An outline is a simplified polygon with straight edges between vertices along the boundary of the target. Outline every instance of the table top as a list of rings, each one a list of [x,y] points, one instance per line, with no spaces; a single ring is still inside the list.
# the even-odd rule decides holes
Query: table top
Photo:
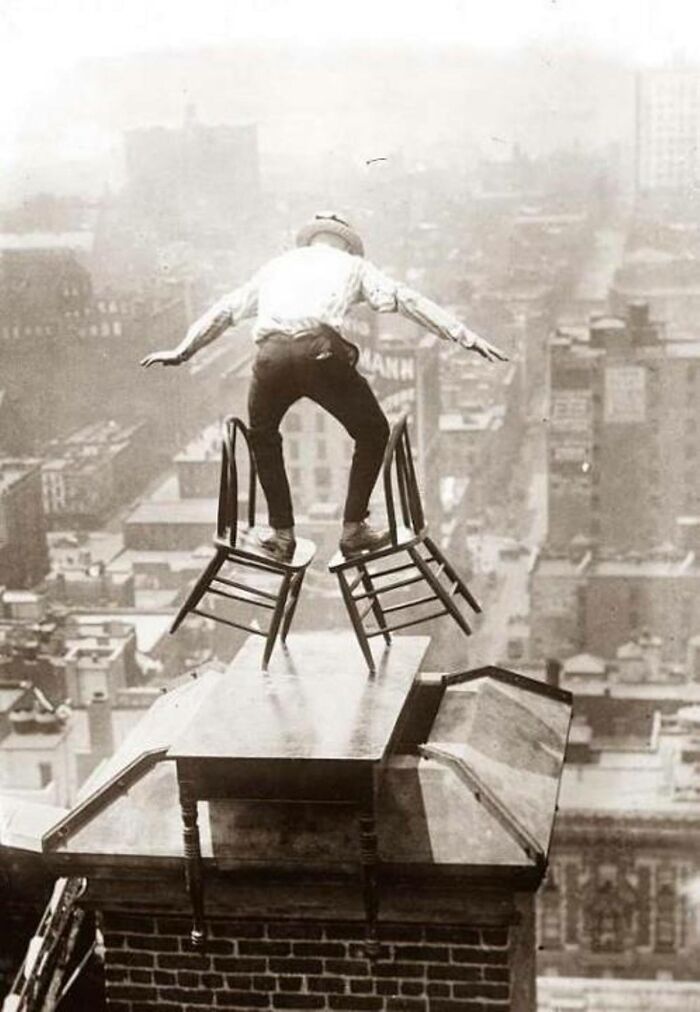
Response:
[[[383,759],[396,728],[430,639],[424,636],[395,637],[389,649],[375,641],[376,674],[371,676],[352,633],[298,633],[289,637],[286,650],[276,650],[267,674],[259,669],[263,643],[251,636],[226,671],[214,679],[180,734],[173,740],[168,756],[173,759],[362,761],[375,763]]]

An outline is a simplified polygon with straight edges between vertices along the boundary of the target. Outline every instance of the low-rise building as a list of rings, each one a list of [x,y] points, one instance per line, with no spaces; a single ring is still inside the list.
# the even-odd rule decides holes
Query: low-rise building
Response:
[[[48,445],[46,459],[42,466],[42,487],[45,513],[52,527],[93,527],[99,525],[115,508],[136,492],[148,475],[152,456],[149,449],[148,426],[145,422],[125,426],[109,421],[87,426],[62,439],[53,441]]]

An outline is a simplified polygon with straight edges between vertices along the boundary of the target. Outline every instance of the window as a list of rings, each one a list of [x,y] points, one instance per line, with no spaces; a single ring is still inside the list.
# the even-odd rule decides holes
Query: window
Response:
[[[318,459],[323,460],[327,459],[327,445],[325,439],[317,439],[317,451],[316,455]]]
[[[323,487],[329,486],[331,482],[331,471],[328,466],[315,467],[315,481],[318,486]]]
[[[319,412],[316,415],[316,432],[322,433],[326,431],[326,417],[323,413]]]
[[[299,460],[299,444],[298,440],[294,439],[288,442],[288,448],[289,456],[291,460]]]
[[[301,429],[301,420],[299,414],[296,412],[289,412],[286,418],[285,423],[287,431],[292,432],[299,432]]]

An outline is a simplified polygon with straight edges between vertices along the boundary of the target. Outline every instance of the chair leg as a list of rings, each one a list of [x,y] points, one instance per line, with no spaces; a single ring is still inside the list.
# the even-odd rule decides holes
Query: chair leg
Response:
[[[374,674],[376,671],[374,660],[355,601],[349,588],[343,571],[339,569],[337,575],[340,587],[341,593],[357,639],[368,666],[370,673]]]
[[[453,582],[457,584],[459,592],[465,599],[475,613],[481,613],[481,608],[478,602],[459,575],[430,538],[425,537],[424,542],[433,557],[443,565],[445,573]]]
[[[382,608],[378,598],[375,594],[375,589],[370,575],[365,565],[358,566],[362,584],[366,593],[371,594],[370,600],[372,611],[379,627],[382,631],[383,637],[387,645],[391,645],[391,635],[386,629],[386,619]]]
[[[426,562],[415,548],[406,548],[409,554],[421,574],[452,617],[466,635],[471,635],[471,628],[455,604],[453,599],[441,584]]]
[[[289,602],[282,625],[280,636],[281,641],[285,643],[290,628],[294,617],[301,591],[305,575],[305,570],[301,569],[292,582]]]
[[[197,606],[207,591],[211,581],[218,572],[226,558],[226,553],[218,550],[194,586],[175,618],[169,630],[171,634],[175,632],[187,614]]]
[[[268,631],[266,641],[263,657],[262,666],[263,671],[267,671],[269,662],[273,651],[284,613],[290,587],[291,578],[288,573],[285,573],[277,596],[277,601]]]

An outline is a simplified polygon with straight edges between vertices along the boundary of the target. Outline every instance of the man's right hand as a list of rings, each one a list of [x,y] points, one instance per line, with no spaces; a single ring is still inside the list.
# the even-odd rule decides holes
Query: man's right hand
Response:
[[[168,366],[174,366],[180,364],[185,360],[179,352],[167,350],[151,353],[146,356],[141,360],[140,365],[146,368],[158,363]]]

